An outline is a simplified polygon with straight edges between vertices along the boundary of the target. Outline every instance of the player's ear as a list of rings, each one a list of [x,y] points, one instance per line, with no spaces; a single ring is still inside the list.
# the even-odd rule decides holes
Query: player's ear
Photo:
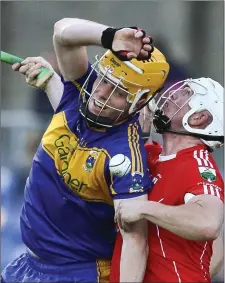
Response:
[[[189,117],[188,122],[191,127],[196,128],[204,128],[209,125],[212,121],[212,115],[206,110],[202,110],[204,111],[194,113]]]

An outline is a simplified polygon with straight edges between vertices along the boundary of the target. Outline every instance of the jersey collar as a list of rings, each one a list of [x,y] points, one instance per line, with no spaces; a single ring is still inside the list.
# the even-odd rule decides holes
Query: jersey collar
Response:
[[[176,157],[181,155],[185,153],[192,152],[195,150],[207,149],[207,146],[205,145],[197,145],[195,146],[181,150],[175,154],[168,155],[164,155],[160,154],[159,157],[159,161],[162,162],[170,160],[176,158]]]

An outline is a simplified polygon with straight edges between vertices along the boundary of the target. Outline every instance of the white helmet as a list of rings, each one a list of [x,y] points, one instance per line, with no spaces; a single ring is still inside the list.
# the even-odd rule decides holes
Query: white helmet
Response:
[[[158,100],[157,100],[156,96],[154,99],[156,103],[156,109],[154,114],[154,118],[153,122],[158,132],[176,132],[170,129],[170,122],[175,115],[188,103],[191,109],[185,114],[182,120],[183,127],[187,132],[177,132],[179,134],[187,134],[199,137],[202,141],[204,143],[212,149],[223,145],[224,141],[223,116],[223,103],[224,89],[219,83],[215,81],[210,78],[202,78],[194,79],[187,79],[176,83],[169,88],[162,94]],[[185,104],[180,107],[177,105],[178,109],[176,113],[170,118],[164,115],[162,109],[165,104],[175,92],[182,88],[186,86],[190,87],[193,92],[192,96],[188,98]],[[194,113],[199,112],[204,110],[208,110],[211,114],[213,119],[211,123],[203,129],[193,128],[188,124],[188,120],[190,116]]]

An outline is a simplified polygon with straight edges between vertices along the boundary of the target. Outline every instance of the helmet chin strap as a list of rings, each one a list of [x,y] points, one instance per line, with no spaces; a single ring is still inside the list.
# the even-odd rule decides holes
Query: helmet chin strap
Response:
[[[171,125],[171,121],[170,121],[169,117],[163,114],[162,110],[156,110],[156,111],[154,114],[153,124],[156,129],[156,132],[161,134],[166,132],[173,133],[181,135],[186,135],[195,137],[203,139],[207,141],[218,141],[222,143],[224,143],[224,136],[218,136],[206,135],[197,133],[193,133],[185,131],[179,131],[171,129],[170,130]]]

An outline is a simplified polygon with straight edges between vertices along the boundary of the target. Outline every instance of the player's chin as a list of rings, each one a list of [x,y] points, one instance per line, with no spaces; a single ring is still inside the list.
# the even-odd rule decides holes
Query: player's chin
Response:
[[[164,108],[163,106],[163,110],[162,108],[164,115],[165,115],[170,118],[174,115],[177,109],[173,109],[173,107],[169,107],[165,106]]]

